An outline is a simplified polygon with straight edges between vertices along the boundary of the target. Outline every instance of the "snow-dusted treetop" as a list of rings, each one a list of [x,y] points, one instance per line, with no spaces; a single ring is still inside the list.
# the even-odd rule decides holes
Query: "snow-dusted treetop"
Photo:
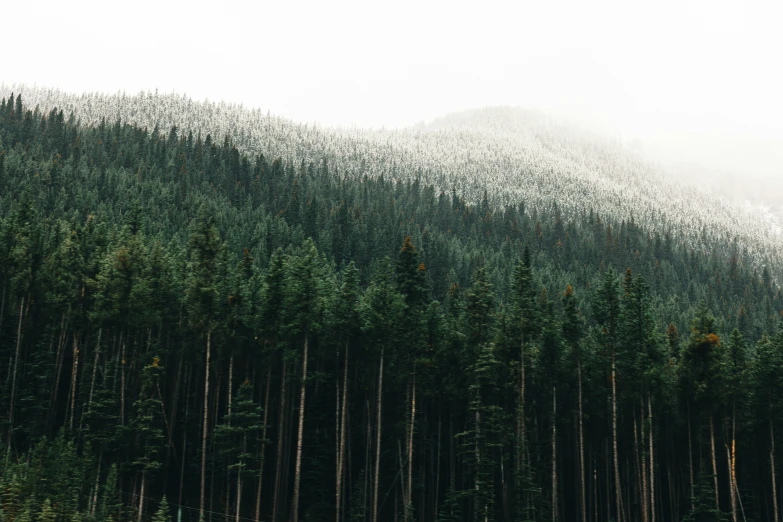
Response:
[[[288,159],[295,162],[327,160],[331,170],[350,176],[375,176],[403,180],[417,177],[443,191],[455,190],[469,200],[478,201],[486,191],[491,202],[499,205],[525,203],[527,209],[552,209],[556,204],[564,215],[593,211],[616,220],[633,220],[653,232],[671,232],[675,237],[700,250],[727,247],[734,239],[755,262],[780,264],[783,242],[780,229],[762,211],[732,203],[712,192],[674,181],[651,164],[623,147],[556,122],[539,112],[508,108],[489,108],[453,114],[432,122],[398,130],[336,129],[297,123],[237,104],[197,102],[183,95],[142,92],[137,95],[92,93],[76,95],[55,90],[17,85],[0,85],[0,95],[8,97],[11,92],[22,93],[25,106],[47,112],[56,107],[74,115],[82,124],[95,125],[105,118],[109,123],[119,118],[131,124],[167,131],[175,125],[180,133],[209,134],[221,141],[226,134],[244,152]]]

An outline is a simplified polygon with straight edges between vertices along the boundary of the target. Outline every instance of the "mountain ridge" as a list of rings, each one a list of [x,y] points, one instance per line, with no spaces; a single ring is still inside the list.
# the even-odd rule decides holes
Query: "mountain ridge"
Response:
[[[0,96],[21,91],[26,104],[46,112],[57,106],[89,126],[119,118],[132,124],[166,131],[175,125],[180,133],[211,134],[215,139],[230,138],[241,151],[253,155],[261,152],[295,161],[328,161],[331,168],[354,177],[368,176],[399,180],[418,178],[444,192],[454,190],[470,201],[480,201],[486,193],[490,203],[502,206],[524,202],[528,209],[556,207],[566,215],[584,214],[594,210],[620,221],[636,221],[661,234],[670,233],[692,247],[707,251],[717,248],[727,254],[734,238],[758,264],[779,264],[783,251],[780,232],[762,214],[687,184],[674,182],[646,160],[619,145],[575,131],[538,111],[509,107],[488,107],[448,114],[429,123],[400,129],[367,130],[323,127],[317,124],[302,124],[238,104],[193,101],[185,95],[143,92],[136,95],[95,93],[75,95],[52,89],[0,85]]]

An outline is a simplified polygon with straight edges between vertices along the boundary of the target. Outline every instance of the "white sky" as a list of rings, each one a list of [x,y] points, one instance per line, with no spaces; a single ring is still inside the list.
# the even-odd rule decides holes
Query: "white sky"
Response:
[[[783,176],[783,1],[585,1],[543,0],[507,2],[318,1],[180,2],[137,0],[130,2],[41,1],[9,2],[2,7],[0,80],[57,87],[69,91],[137,92],[142,89],[183,92],[195,98],[239,102],[302,121],[365,126],[403,126],[460,109],[505,104],[539,108],[594,122],[613,135],[642,139],[646,147],[682,161]]]

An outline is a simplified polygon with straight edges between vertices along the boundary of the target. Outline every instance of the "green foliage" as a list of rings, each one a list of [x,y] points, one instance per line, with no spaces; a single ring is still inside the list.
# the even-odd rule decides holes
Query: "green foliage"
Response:
[[[691,521],[729,510],[728,448],[735,448],[737,480],[748,519],[772,519],[771,478],[779,465],[771,454],[783,428],[783,335],[777,328],[783,301],[772,270],[755,272],[738,246],[709,255],[651,227],[513,202],[498,208],[487,197],[474,203],[393,174],[367,170],[350,177],[326,157],[302,162],[286,158],[246,157],[227,139],[105,122],[80,127],[58,110],[45,115],[25,111],[18,95],[0,105],[0,413],[5,450],[0,471],[1,520],[133,520],[143,476],[148,498],[162,498],[153,520],[170,520],[167,495],[188,520],[197,518],[205,395],[207,399],[206,504],[212,516],[232,517],[239,498],[241,519],[270,519],[276,502],[277,521],[291,518],[299,382],[290,378],[305,335],[310,345],[299,519],[334,519],[342,398],[345,393],[346,428],[340,499],[343,519],[368,521],[377,506],[380,520],[407,519],[526,521],[549,518],[552,460],[559,474],[560,520],[579,520],[580,449],[584,451],[586,480],[598,521],[615,519],[611,395],[611,365],[616,364],[620,477],[627,520],[641,520],[642,463],[655,476],[657,520],[672,520],[690,504],[689,462],[698,476]],[[720,508],[715,509],[708,427],[714,425]],[[577,437],[577,377],[582,377],[584,449]],[[204,336],[213,342],[208,394],[204,394]],[[381,424],[377,425],[380,354],[385,355]],[[413,433],[412,485],[407,470],[407,433]],[[401,495],[411,485],[413,500],[403,513]],[[413,382],[418,386],[412,427]],[[373,506],[377,471],[379,505]],[[13,431],[7,416],[15,406]]]
[[[161,500],[159,506],[152,519],[153,522],[171,522],[171,517],[168,502],[165,494]]]

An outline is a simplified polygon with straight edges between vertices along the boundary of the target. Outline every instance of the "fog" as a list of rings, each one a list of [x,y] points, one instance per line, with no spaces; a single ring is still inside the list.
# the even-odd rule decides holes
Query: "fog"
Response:
[[[779,2],[668,1],[651,3],[554,1],[461,3],[457,2],[247,2],[170,2],[142,0],[123,4],[99,2],[15,2],[3,7],[2,62],[0,81],[52,86],[68,91],[177,91],[197,99],[224,100],[261,108],[295,120],[332,125],[380,127],[406,126],[460,109],[505,104],[542,109],[583,123],[672,167],[673,172],[699,179],[772,179],[783,176],[783,69],[781,65],[783,4]],[[760,192],[762,201],[783,204],[783,190]]]

